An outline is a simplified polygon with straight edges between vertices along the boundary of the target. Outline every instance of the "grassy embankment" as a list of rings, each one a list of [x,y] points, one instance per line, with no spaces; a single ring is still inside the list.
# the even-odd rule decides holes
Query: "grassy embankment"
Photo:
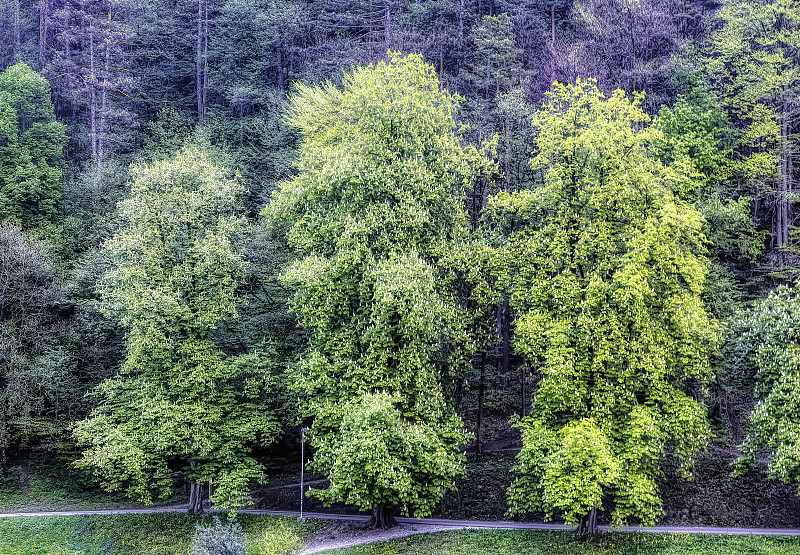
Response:
[[[458,530],[458,531],[416,535],[396,540],[325,552],[325,555],[436,555],[465,554],[484,555],[695,555],[800,555],[800,538],[762,536],[731,536],[675,534],[609,533],[590,539],[580,538],[569,532],[547,532],[520,530]]]
[[[185,555],[189,552],[196,524],[198,519],[175,513],[154,514],[98,515],[0,518],[0,555],[79,555],[99,554],[132,555],[136,554]],[[306,536],[319,525],[314,521],[307,521],[301,524],[295,518],[255,515],[239,515],[237,521],[252,542],[247,552],[260,555],[277,555],[287,548],[298,546]],[[211,517],[207,517],[200,521],[207,525],[212,522]]]

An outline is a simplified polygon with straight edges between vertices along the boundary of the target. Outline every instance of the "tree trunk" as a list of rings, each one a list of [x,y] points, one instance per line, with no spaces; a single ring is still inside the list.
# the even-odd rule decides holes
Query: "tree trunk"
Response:
[[[29,462],[27,454],[23,453],[20,454],[19,477],[19,481],[20,487],[23,493],[27,495],[29,492]]]
[[[777,247],[777,256],[779,269],[784,269],[786,262],[789,237],[788,204],[788,195],[790,174],[789,159],[788,130],[788,109],[785,103],[782,110],[781,135],[782,144],[781,161],[781,177],[776,209],[777,213],[776,231]]]
[[[388,505],[381,503],[373,507],[371,518],[368,525],[372,528],[377,529],[377,528],[384,529],[390,528],[395,526],[398,524],[395,518],[394,518],[392,509]]]
[[[191,483],[189,491],[189,500],[187,508],[187,513],[191,515],[200,515],[204,513],[203,504],[203,488],[201,483]]]
[[[104,156],[104,142],[106,126],[107,100],[107,92],[109,87],[108,78],[110,71],[110,59],[111,43],[110,45],[112,31],[111,27],[112,13],[112,9],[110,5],[107,20],[108,25],[105,43],[105,51],[104,72],[101,93],[100,122],[98,133],[98,140],[96,166],[98,173],[101,168]]]
[[[202,81],[203,115],[204,115],[206,103],[206,93],[208,89],[207,85],[208,77],[208,51],[209,31],[208,0],[203,0],[203,50]]]
[[[90,128],[92,156],[93,161],[97,164],[98,156],[97,116],[96,81],[95,59],[94,50],[94,28],[90,29],[90,74],[89,78],[90,100]]]
[[[482,437],[481,433],[482,427],[483,412],[485,395],[485,354],[482,353],[480,365],[480,377],[476,425],[476,454],[483,454]]]
[[[384,13],[384,21],[385,43],[385,48],[387,52],[392,48],[392,30],[391,9],[391,5],[390,0],[386,0],[385,4]]]
[[[580,536],[591,535],[595,535],[597,532],[597,510],[593,506],[588,515],[584,515],[581,519],[577,532]]]
[[[203,62],[202,57],[203,31],[203,4],[204,0],[198,0],[197,32],[196,53],[196,89],[197,103],[198,121],[202,124],[204,113],[203,83],[202,76],[202,66]]]
[[[14,12],[13,15],[14,21],[13,25],[14,57],[14,61],[18,62],[22,60],[21,55],[21,33],[20,24],[20,0],[14,0],[13,7]]]
[[[510,309],[508,300],[503,300],[500,307],[500,312],[498,316],[499,330],[501,338],[502,344],[501,372],[504,376],[508,375],[510,363]]]
[[[551,88],[556,80],[555,67],[555,5],[554,0],[551,6],[551,39],[549,47],[550,51],[550,82],[549,84]]]
[[[39,72],[43,71],[46,65],[46,56],[49,13],[49,6],[50,0],[40,0],[39,7],[39,33],[38,56],[38,68]]]
[[[280,42],[276,42],[276,47],[275,45],[277,59],[276,74],[276,83],[279,89],[282,91],[284,90],[283,67],[283,62],[282,55],[281,46]]]

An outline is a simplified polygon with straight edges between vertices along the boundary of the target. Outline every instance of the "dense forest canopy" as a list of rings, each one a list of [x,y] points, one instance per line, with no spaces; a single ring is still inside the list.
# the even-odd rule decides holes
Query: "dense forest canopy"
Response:
[[[523,442],[509,496],[512,513],[540,510],[593,530],[597,512],[607,510],[614,522],[654,522],[662,505],[655,482],[665,457],[676,457],[688,475],[694,455],[710,441],[743,450],[739,473],[764,453],[772,475],[800,487],[796,400],[800,398],[797,247],[800,8],[793,0],[422,0],[413,2],[345,0],[0,0],[0,473],[52,453],[111,488],[145,501],[170,493],[177,478],[192,483],[192,510],[201,510],[202,482],[218,483],[213,499],[221,507],[246,504],[248,488],[261,480],[270,455],[293,447],[286,439],[308,425],[315,466],[331,483],[312,495],[372,510],[375,525],[390,525],[393,512],[428,515],[462,469],[463,445],[483,449],[486,414],[516,415]]]

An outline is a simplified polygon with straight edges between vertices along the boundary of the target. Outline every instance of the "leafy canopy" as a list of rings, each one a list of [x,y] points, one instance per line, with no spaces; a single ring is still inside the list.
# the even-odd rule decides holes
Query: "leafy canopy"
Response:
[[[125,489],[128,495],[149,504],[154,496],[165,497],[171,493],[171,472],[180,469],[191,483],[214,482],[213,502],[219,507],[235,507],[248,502],[250,481],[261,477],[261,465],[249,454],[254,445],[270,443],[279,429],[264,400],[271,383],[257,352],[233,357],[220,352],[210,334],[224,317],[234,315],[238,298],[236,292],[246,266],[233,240],[244,227],[239,200],[243,189],[200,150],[188,148],[171,159],[132,168],[131,195],[119,205],[121,229],[103,248],[111,266],[98,286],[104,312],[118,321],[126,331],[126,355],[118,375],[103,382],[95,393],[100,401],[90,418],[77,424],[76,436],[85,449],[77,467],[90,469],[108,491]]]
[[[446,402],[443,387],[463,370],[469,349],[462,312],[458,307],[446,261],[466,235],[466,218],[459,198],[465,185],[490,166],[476,149],[464,147],[455,132],[454,117],[459,98],[441,90],[434,71],[416,55],[391,55],[391,60],[345,74],[341,88],[329,83],[319,86],[300,85],[291,100],[288,120],[302,135],[297,177],[283,184],[264,211],[270,223],[287,227],[290,243],[300,256],[283,278],[296,289],[291,306],[313,337],[298,370],[300,387],[308,395],[308,412],[315,417],[310,436],[316,451],[314,467],[331,477],[330,488],[312,493],[327,502],[344,501],[362,507],[393,506],[417,516],[426,516],[461,469],[459,449],[466,439],[462,425]]]
[[[760,452],[766,450],[770,454],[769,475],[788,484],[796,484],[800,493],[800,434],[798,430],[798,415],[800,411],[800,303],[795,292],[782,285],[766,298],[761,300],[751,309],[741,313],[734,327],[739,333],[730,337],[735,349],[755,369],[755,396],[758,401],[749,418],[750,426],[742,448],[743,456],[736,461],[736,473],[740,474],[753,467]]]
[[[525,224],[511,235],[507,247],[507,284],[517,316],[515,347],[539,376],[530,416],[517,422],[525,442],[515,467],[519,477],[509,490],[511,514],[542,509],[550,515],[563,511],[566,522],[573,524],[601,505],[607,491],[613,499],[612,522],[618,525],[632,517],[649,524],[659,515],[661,505],[655,480],[660,471],[660,458],[668,447],[686,463],[705,443],[709,428],[702,405],[685,392],[689,381],[703,385],[710,376],[708,356],[716,342],[715,326],[709,319],[700,298],[706,273],[700,213],[670,193],[686,175],[661,165],[650,150],[659,133],[639,107],[640,96],[631,100],[620,90],[605,98],[593,81],[579,81],[573,85],[557,85],[533,120],[538,140],[532,166],[545,175],[542,188],[513,194],[501,193],[491,198],[487,212],[492,221],[502,222],[512,212]]]
[[[16,223],[26,230],[39,227],[55,221],[58,215],[59,203],[63,195],[62,172],[61,167],[66,137],[64,125],[56,121],[48,81],[28,67],[25,63],[21,62],[8,68],[0,74],[0,220]]]

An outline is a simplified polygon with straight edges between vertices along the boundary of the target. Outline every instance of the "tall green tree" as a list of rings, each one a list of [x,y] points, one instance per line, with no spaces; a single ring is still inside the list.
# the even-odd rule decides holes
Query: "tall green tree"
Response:
[[[215,344],[211,334],[224,318],[235,314],[238,290],[246,265],[233,240],[245,224],[240,215],[242,187],[201,151],[189,147],[170,159],[134,168],[130,196],[120,204],[121,230],[103,247],[111,267],[98,286],[103,310],[126,330],[126,355],[118,375],[104,381],[95,392],[99,404],[88,419],[78,423],[75,433],[84,450],[77,467],[91,470],[106,490],[125,490],[126,494],[147,503],[172,492],[172,473],[179,470],[191,485],[189,512],[202,512],[202,484],[213,481],[212,503],[221,508],[247,505],[250,484],[261,477],[261,466],[251,455],[253,446],[270,444],[279,429],[267,403],[271,379],[257,353],[227,357]]]
[[[19,63],[0,73],[0,221],[9,221],[28,229],[51,225],[58,219],[60,202],[63,195],[62,171],[63,151],[66,141],[65,127],[56,121],[48,81],[23,63]]]
[[[464,147],[455,132],[453,116],[459,100],[441,89],[433,68],[416,55],[390,55],[392,60],[345,74],[342,85],[298,86],[287,119],[302,135],[297,177],[283,184],[264,211],[273,225],[286,225],[290,242],[301,257],[284,276],[296,290],[292,304],[302,326],[311,329],[310,347],[298,369],[298,381],[308,398],[308,415],[315,417],[309,434],[316,451],[313,467],[331,478],[329,489],[311,491],[325,502],[341,501],[373,511],[373,526],[391,525],[393,509],[420,517],[428,514],[462,469],[459,451],[467,436],[442,390],[463,373],[469,347],[463,318],[445,260],[466,236],[466,217],[460,198],[466,185],[489,165],[476,149]]]
[[[700,213],[670,193],[674,181],[685,177],[656,161],[650,147],[659,130],[647,125],[648,116],[620,90],[605,98],[593,81],[557,86],[533,120],[537,154],[531,164],[545,175],[543,187],[514,194],[500,193],[490,201],[489,216],[499,219],[509,212],[526,223],[509,237],[507,282],[516,315],[515,347],[538,376],[530,416],[517,422],[524,442],[516,464],[517,479],[509,489],[510,511],[516,514],[534,510],[563,513],[567,523],[580,525],[581,531],[594,532],[597,512],[608,498],[612,502],[611,521],[618,526],[630,518],[652,524],[660,513],[661,504],[655,480],[665,451],[670,448],[685,465],[704,445],[709,433],[704,407],[691,394],[690,384],[704,385],[710,377],[709,356],[716,342],[715,325],[707,315],[700,297],[706,272]]]
[[[800,7],[792,0],[770,0],[762,3],[745,0],[730,0],[714,15],[718,30],[710,36],[706,49],[708,72],[732,121],[737,122],[741,132],[738,148],[742,156],[741,174],[751,185],[750,196],[756,199],[756,214],[760,213],[770,232],[770,249],[773,255],[773,266],[780,271],[797,264],[792,255],[792,223],[795,217],[794,164],[796,149],[794,138],[800,106],[796,100],[800,84]]]
[[[708,241],[710,272],[704,298],[707,307],[718,318],[729,318],[745,296],[745,283],[751,275],[753,266],[762,251],[766,231],[757,229],[752,218],[752,198],[742,193],[742,187],[734,178],[737,163],[733,160],[733,146],[735,134],[716,96],[704,85],[693,86],[688,95],[680,95],[672,108],[663,105],[656,121],[662,133],[654,143],[655,151],[662,162],[686,174],[689,179],[674,181],[673,195],[691,204],[703,214],[705,221],[703,231]]]
[[[797,432],[800,412],[800,304],[796,292],[782,286],[748,310],[741,312],[730,328],[729,343],[742,366],[731,370],[755,385],[753,393],[757,402],[749,417],[749,427],[742,446],[743,455],[735,462],[737,475],[754,467],[758,455],[767,452],[769,457],[768,476],[798,487],[800,494],[800,439]]]
[[[125,149],[131,138],[130,131],[135,123],[130,101],[135,81],[126,45],[134,38],[130,18],[135,4],[126,0],[68,0],[47,12],[48,25],[53,36],[51,52],[47,65],[42,70],[53,85],[61,115],[71,119],[88,135],[91,160],[98,172],[109,152]]]
[[[3,222],[0,226],[0,470],[4,470],[8,461],[20,464],[23,483],[27,472],[27,454],[33,449],[54,450],[69,433],[68,412],[76,407],[70,398],[76,380],[70,369],[70,361],[66,347],[72,309],[67,297],[67,291],[49,260],[18,227]]]

